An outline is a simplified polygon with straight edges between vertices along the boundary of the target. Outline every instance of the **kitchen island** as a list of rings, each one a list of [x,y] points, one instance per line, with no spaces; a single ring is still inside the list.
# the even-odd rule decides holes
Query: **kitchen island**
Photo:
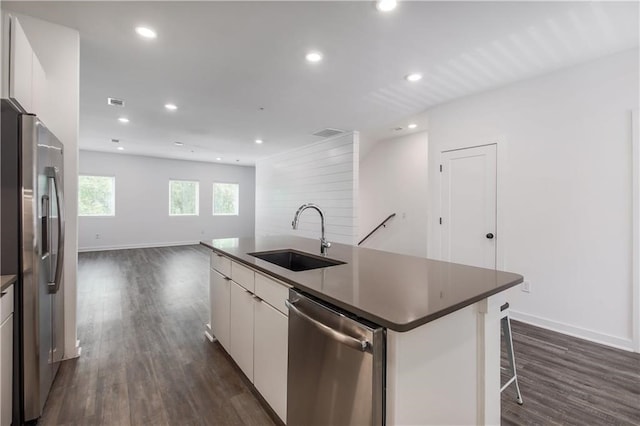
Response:
[[[248,254],[257,252],[290,249],[317,255],[320,249],[318,240],[287,236],[277,237],[219,239],[200,243],[212,249],[212,273],[220,273],[227,281],[236,282],[232,269],[235,265],[238,281],[244,281],[252,272],[255,276],[254,287],[240,284],[248,292],[256,291],[254,297],[262,298],[257,283],[266,277],[280,284],[285,291],[272,298],[273,291],[264,292],[273,302],[273,307],[286,315],[284,301],[289,286],[356,316],[386,328],[386,424],[500,424],[500,307],[505,301],[504,291],[521,282],[524,278],[516,274],[338,244],[333,244],[326,257],[346,263],[325,268],[294,272]],[[207,330],[208,337],[221,340],[215,328]],[[231,350],[231,355],[241,368],[250,363],[237,360]],[[284,422],[286,410],[274,408]],[[212,286],[211,299],[219,293]],[[227,259],[229,274],[225,275]],[[216,313],[212,312],[212,325]],[[216,310],[212,299],[212,311]]]

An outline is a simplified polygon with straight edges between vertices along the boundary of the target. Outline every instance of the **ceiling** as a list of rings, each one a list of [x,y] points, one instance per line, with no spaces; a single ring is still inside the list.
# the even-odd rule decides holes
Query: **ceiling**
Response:
[[[77,29],[81,36],[80,71],[80,148],[113,152],[116,146],[110,139],[119,139],[125,153],[248,165],[263,157],[320,140],[313,132],[326,127],[364,131],[368,139],[379,139],[424,129],[426,122],[411,130],[405,129],[412,117],[437,104],[555,70],[638,45],[638,2],[401,2],[391,14],[378,12],[371,1],[313,2],[54,2],[2,2],[4,8]],[[141,39],[133,29],[140,25],[150,26],[159,33],[155,40]],[[312,65],[304,59],[308,50],[320,50],[324,55],[324,61]],[[107,105],[107,96],[125,99],[125,109]],[[421,72],[425,78],[414,84],[403,79],[410,72]],[[170,102],[179,106],[176,111],[165,110],[164,104]],[[131,119],[126,125],[117,120],[120,115]],[[258,138],[265,140],[260,146],[253,141]]]

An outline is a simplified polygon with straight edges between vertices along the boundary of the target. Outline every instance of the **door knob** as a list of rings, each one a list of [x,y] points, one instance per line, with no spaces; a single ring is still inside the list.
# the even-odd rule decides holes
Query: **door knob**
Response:
[[[488,233],[487,235],[486,233],[486,238],[488,239],[492,239],[494,238],[494,234],[492,233]]]

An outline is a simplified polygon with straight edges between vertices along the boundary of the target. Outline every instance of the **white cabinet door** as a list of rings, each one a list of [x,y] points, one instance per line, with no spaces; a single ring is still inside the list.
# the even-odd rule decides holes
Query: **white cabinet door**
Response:
[[[32,111],[29,111],[46,121],[46,115],[43,111],[46,99],[46,92],[47,84],[45,72],[38,58],[34,52],[33,57],[33,64],[32,71],[33,75],[32,86]]]
[[[12,366],[13,354],[13,313],[0,326],[0,426],[9,426],[12,421],[12,374],[13,370]]]
[[[252,293],[231,280],[231,309],[230,332],[231,347],[229,352],[232,357],[251,382],[253,381],[254,343],[254,299]]]
[[[229,344],[230,328],[230,283],[232,282],[219,273],[210,269],[210,307],[211,311],[210,316],[212,332],[221,345],[229,352],[230,348]]]
[[[282,420],[286,423],[287,399],[288,336],[288,318],[265,302],[261,301],[255,304],[255,334],[254,385]]]
[[[33,96],[32,89],[33,71],[32,67],[33,61],[33,51],[28,39],[17,18],[13,17],[11,21],[10,59],[9,80],[9,97],[18,102],[23,109],[27,112],[32,112],[32,102]]]

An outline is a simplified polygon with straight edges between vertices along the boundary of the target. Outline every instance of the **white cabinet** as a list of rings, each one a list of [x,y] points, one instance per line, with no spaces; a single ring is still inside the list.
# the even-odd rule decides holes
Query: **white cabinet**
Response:
[[[286,423],[288,350],[288,312],[284,304],[290,287],[213,251],[211,255],[210,286],[210,323],[212,333],[280,418]]]
[[[18,103],[27,112],[32,112],[33,85],[33,50],[24,31],[17,18],[12,17],[10,22],[9,65],[9,97]]]
[[[210,273],[210,307],[211,311],[210,316],[212,332],[222,346],[229,352],[230,348],[230,293],[231,289],[230,285],[231,281],[227,278],[211,268]]]
[[[2,44],[2,97],[11,99],[25,112],[32,113],[42,118],[45,104],[47,99],[46,94],[46,74],[40,61],[35,53],[19,20],[15,16],[7,15],[3,17],[3,31],[2,38],[8,40]]]
[[[251,382],[253,382],[254,342],[254,299],[252,293],[233,281],[231,283],[231,308],[230,331],[230,351],[229,353]]]
[[[46,115],[43,111],[46,103],[46,94],[47,84],[46,75],[42,66],[38,58],[34,52],[33,56],[32,77],[32,113],[36,114],[39,118],[43,119]]]
[[[254,371],[254,385],[280,418],[286,423],[288,344],[288,318],[282,313],[263,301],[256,301],[255,306]]]
[[[3,292],[0,301],[0,426],[10,426],[12,419],[13,354],[13,285]]]

